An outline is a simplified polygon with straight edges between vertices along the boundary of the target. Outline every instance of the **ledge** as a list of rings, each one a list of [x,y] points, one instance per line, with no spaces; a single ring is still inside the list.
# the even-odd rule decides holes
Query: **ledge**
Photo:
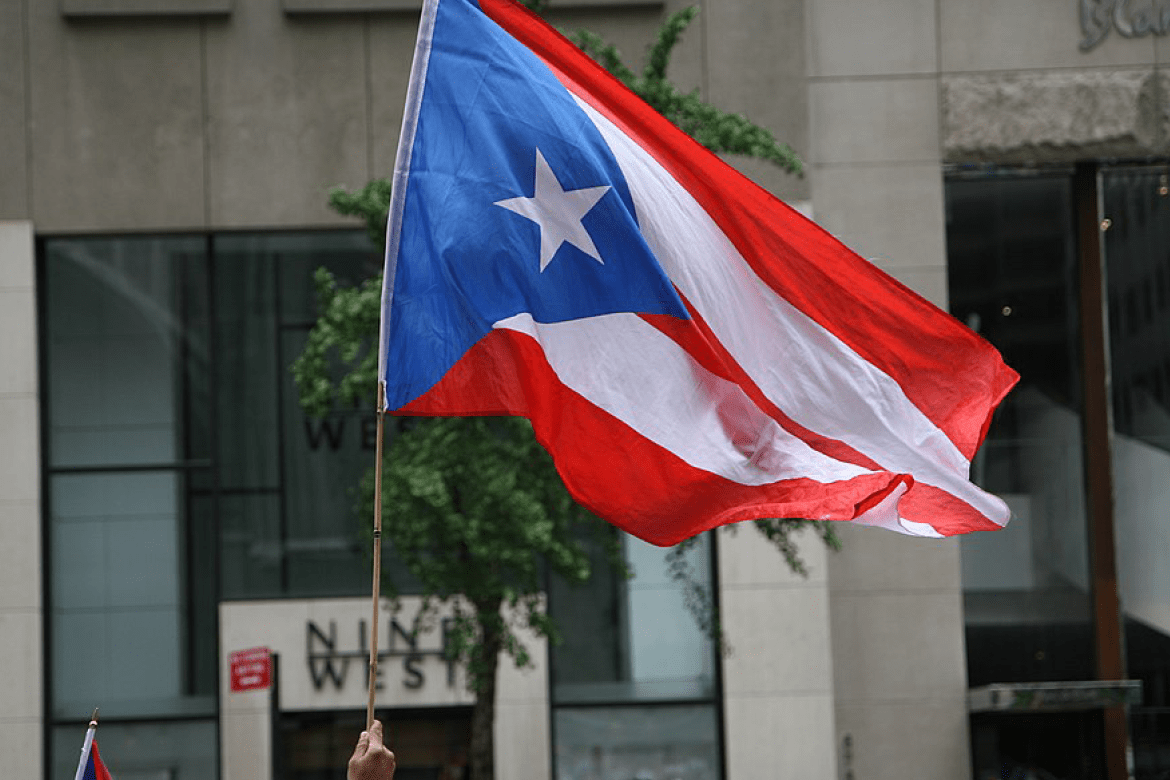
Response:
[[[226,15],[231,13],[234,0],[59,0],[60,11],[63,16],[70,17],[139,16],[177,16]]]
[[[285,14],[342,13],[354,13],[388,11],[416,11],[421,9],[423,0],[280,0]],[[601,7],[662,7],[664,0],[549,0],[549,10],[554,11],[559,9]]]

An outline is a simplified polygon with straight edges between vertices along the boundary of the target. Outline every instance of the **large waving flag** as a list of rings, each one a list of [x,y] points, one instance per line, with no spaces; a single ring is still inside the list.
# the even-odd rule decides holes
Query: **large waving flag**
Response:
[[[380,350],[386,409],[403,415],[526,415],[575,499],[599,515],[647,541],[666,546],[720,524],[766,516],[860,522],[927,537],[998,528],[1010,517],[1006,505],[969,482],[969,466],[996,406],[1018,378],[989,344],[719,160],[655,112],[562,36],[512,0],[425,0],[400,143],[388,229]]]

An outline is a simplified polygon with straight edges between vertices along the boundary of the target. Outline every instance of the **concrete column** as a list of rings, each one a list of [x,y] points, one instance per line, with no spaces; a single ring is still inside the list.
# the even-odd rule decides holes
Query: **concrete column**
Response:
[[[818,221],[863,256],[940,306],[946,306],[946,257],[939,98],[939,16],[937,0],[887,0],[879,12],[863,14],[848,0],[807,0],[813,210]],[[966,698],[965,658],[958,544],[954,541],[913,539],[878,529],[843,526],[840,531],[844,549],[828,558],[837,753],[841,778],[877,780],[911,777],[970,777]]]
[[[32,223],[26,221],[0,222],[0,355],[0,486],[0,627],[0,658],[4,659],[8,682],[0,702],[0,762],[7,776],[33,778],[42,777],[42,685],[43,681],[40,471],[35,266]]]
[[[742,524],[733,532],[724,529],[719,535],[719,558],[721,614],[731,653],[723,662],[725,741],[728,778],[776,777],[836,778],[837,774],[834,744],[833,670],[831,663],[829,597],[826,574],[826,547],[812,534],[802,537],[799,551],[810,572],[806,579],[791,572],[781,556],[748,524]]]

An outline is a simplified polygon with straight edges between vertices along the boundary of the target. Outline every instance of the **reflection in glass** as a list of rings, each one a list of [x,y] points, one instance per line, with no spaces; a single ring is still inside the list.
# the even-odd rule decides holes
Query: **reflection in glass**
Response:
[[[718,731],[714,705],[676,706],[652,707],[616,707],[562,708],[554,712],[556,780],[597,780],[653,778],[670,778],[674,780],[716,780],[722,775],[717,739]]]
[[[50,401],[50,467],[76,467],[121,464],[171,464],[185,457],[184,401],[182,377],[195,366],[206,366],[206,343],[199,331],[187,327],[184,296],[179,293],[203,264],[203,241],[195,236],[166,238],[56,239],[45,243],[47,348]],[[206,457],[206,450],[191,455]]]
[[[1014,516],[1006,530],[963,537],[961,545],[969,682],[973,687],[994,682],[1091,679],[1093,671],[1081,421],[1082,405],[1077,268],[1069,177],[1036,175],[948,180],[946,187],[948,260],[951,312],[994,344],[1022,379],[996,414],[986,442],[972,465],[972,478],[984,488],[1006,499]]]
[[[1103,175],[1104,210],[1112,225],[1104,234],[1108,293],[1114,434],[1112,441],[1115,527],[1121,600],[1126,626],[1125,642],[1129,676],[1145,679],[1144,704],[1148,707],[1170,706],[1170,500],[1170,197],[1166,169],[1116,169]],[[1170,731],[1170,722],[1162,712],[1162,741]],[[1138,749],[1139,762],[1150,755]],[[1148,708],[1143,717],[1154,717]]]
[[[48,375],[49,565],[52,645],[51,710],[55,718],[86,718],[98,701],[108,718],[208,715],[215,709],[214,556],[213,525],[193,521],[185,499],[192,475],[206,474],[209,459],[205,377],[210,359],[206,326],[205,243],[200,237],[52,239],[45,241],[44,310]]]
[[[97,733],[103,762],[113,777],[119,780],[211,780],[218,777],[217,726],[214,720],[130,724],[103,722]],[[72,778],[76,772],[80,750],[87,726],[81,724],[73,726],[60,726],[52,729],[52,751],[49,778]]]
[[[373,391],[367,409],[339,409],[318,421],[303,414],[290,370],[316,317],[315,271],[323,266],[348,285],[379,273],[379,255],[364,233],[348,231],[238,234],[215,237],[213,261],[219,496],[221,516],[224,596],[232,599],[298,595],[325,596],[360,595],[368,590],[368,564],[355,500],[359,478],[373,465]]]
[[[670,577],[666,565],[666,550],[625,535],[623,542],[627,564],[633,573],[626,581],[608,564],[600,550],[594,554],[592,579],[576,588],[554,580],[550,588],[550,610],[564,641],[552,647],[553,700],[559,704],[594,702],[619,702],[708,699],[714,693],[714,645],[687,608],[683,585]],[[701,584],[710,586],[710,541],[705,535],[687,552],[691,570],[702,578]]]

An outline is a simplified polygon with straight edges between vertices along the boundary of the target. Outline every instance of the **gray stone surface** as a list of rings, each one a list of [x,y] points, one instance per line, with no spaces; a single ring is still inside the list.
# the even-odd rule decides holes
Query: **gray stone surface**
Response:
[[[32,225],[24,220],[10,221],[0,220],[0,289],[20,289],[33,294],[35,279],[35,264],[33,258],[34,245]]]
[[[758,776],[824,778],[837,777],[833,741],[833,693],[826,558],[827,550],[816,534],[802,533],[797,540],[799,555],[809,568],[807,578],[792,573],[777,553],[754,529],[742,527],[720,531],[718,549],[721,622],[733,650],[723,661],[723,699],[728,776],[749,778]],[[780,649],[775,640],[778,635],[786,637]]]
[[[369,23],[370,51],[370,93],[371,177],[389,177],[393,173],[417,30],[417,15],[411,15],[408,22],[399,16],[373,16]],[[344,181],[349,188],[361,186],[365,181]]]
[[[968,719],[965,696],[960,695],[944,701],[878,701],[862,703],[838,703],[835,714],[840,752],[845,755],[845,739],[849,740],[849,760],[842,759],[841,776],[869,780],[904,780],[908,778],[937,780],[964,780],[972,777],[969,753]]]
[[[759,5],[732,0],[709,0],[702,7],[706,18],[705,39],[707,75],[705,97],[720,108],[743,114],[756,123],[769,128],[778,139],[788,144],[803,158],[807,159],[809,151],[808,100],[803,74],[805,70],[804,4],[796,0],[774,0]],[[785,200],[803,200],[809,197],[808,179],[781,174],[778,170],[766,172],[760,183]],[[756,167],[748,166],[747,171],[759,171]]]
[[[944,270],[946,263],[941,169],[937,163],[819,166],[812,171],[814,219],[857,253],[888,271],[894,268],[935,269]],[[923,294],[934,294],[933,286]]]
[[[180,15],[225,14],[230,12],[233,0],[59,0],[61,13],[67,16],[145,15]]]
[[[948,0],[939,0],[940,67],[944,72],[999,71],[1019,69],[1075,68],[1150,65],[1154,60],[1155,36],[1127,40],[1114,32],[1089,52],[1080,51],[1079,45],[1083,38],[1078,11],[1078,0]]]
[[[415,10],[421,9],[423,0],[280,0],[281,6],[286,13],[326,13]]]
[[[1119,70],[944,76],[942,84],[944,157],[948,161],[1042,162],[1065,161],[1097,156],[1116,157],[1143,156],[1166,152],[1165,99],[1155,72],[1148,70]]]
[[[28,2],[30,27],[31,111],[33,217],[38,231],[125,229],[144,230],[201,226],[204,221],[200,27],[195,20],[105,20],[96,24],[64,24],[54,3]]]
[[[230,23],[208,23],[206,48],[207,70],[209,217],[212,227],[302,226],[350,224],[327,208],[328,189],[340,183],[363,185],[370,176],[367,107],[367,34],[361,17],[320,17],[308,22],[291,19],[274,8],[271,0],[238,0]]]
[[[25,101],[26,95],[26,56],[23,2],[0,2],[0,220],[26,218],[29,212],[28,193],[27,144]]]
[[[936,0],[886,0],[876,9],[852,0],[819,0],[808,4],[808,21],[809,41],[808,74],[814,77],[864,76],[921,73],[933,73],[937,68],[936,23]]]
[[[813,155],[818,164],[856,163],[937,163],[939,157],[938,134],[938,92],[936,80],[932,77],[818,81],[808,85]]]
[[[583,29],[595,33],[617,48],[627,66],[639,73],[644,68],[647,54],[659,26],[665,15],[661,6],[655,5],[621,8],[607,7],[579,8],[551,5],[545,18],[558,29],[568,35]],[[684,32],[675,50],[677,57],[688,51],[697,51],[701,42],[701,13]]]

